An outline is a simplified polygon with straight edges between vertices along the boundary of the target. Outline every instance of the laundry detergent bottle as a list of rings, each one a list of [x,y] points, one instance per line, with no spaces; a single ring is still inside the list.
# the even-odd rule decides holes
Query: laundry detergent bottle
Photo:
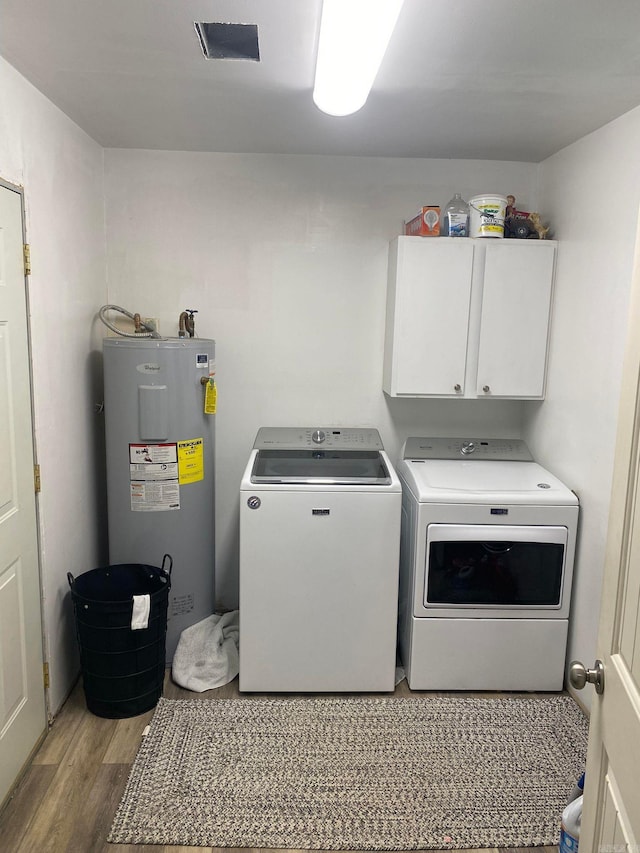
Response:
[[[456,193],[446,206],[444,211],[443,222],[443,232],[444,236],[455,237],[464,237],[468,236],[469,232],[468,222],[469,218],[469,205],[464,201],[459,193]]]
[[[579,840],[583,805],[583,795],[581,795],[567,804],[562,815],[559,848],[559,853],[578,853]]]

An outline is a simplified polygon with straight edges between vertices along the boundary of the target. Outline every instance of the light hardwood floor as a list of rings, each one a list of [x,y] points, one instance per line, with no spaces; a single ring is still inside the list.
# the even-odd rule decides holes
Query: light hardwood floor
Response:
[[[65,704],[15,792],[0,815],[0,852],[5,853],[180,853],[231,850],[235,848],[214,848],[144,845],[127,845],[109,844],[106,840],[115,811],[120,801],[144,729],[152,716],[152,711],[133,718],[112,720],[96,717],[87,710],[82,689],[79,683]],[[234,698],[239,697],[237,679],[224,687],[196,695],[175,685],[167,672],[163,695],[167,698]],[[414,695],[404,680],[396,689],[395,696]],[[538,853],[558,853],[554,847],[529,849]],[[287,853],[287,851],[262,851],[262,853]],[[530,848],[519,848],[517,853],[524,853]]]

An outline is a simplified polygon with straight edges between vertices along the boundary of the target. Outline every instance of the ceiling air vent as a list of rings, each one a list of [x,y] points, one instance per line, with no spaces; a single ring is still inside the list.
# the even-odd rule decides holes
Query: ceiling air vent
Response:
[[[195,22],[194,26],[198,36],[204,56],[208,59],[241,59],[255,61],[260,61],[258,38],[258,26],[253,24],[219,23],[209,23]]]

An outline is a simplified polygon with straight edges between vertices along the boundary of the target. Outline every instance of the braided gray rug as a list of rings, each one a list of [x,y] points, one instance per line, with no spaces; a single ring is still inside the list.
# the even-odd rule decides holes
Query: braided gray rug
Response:
[[[459,697],[161,700],[139,750],[109,836],[109,842],[194,846],[342,850],[401,850],[557,845],[561,815],[568,796],[585,763],[588,725],[581,712],[568,696],[553,695],[540,697],[468,698]]]

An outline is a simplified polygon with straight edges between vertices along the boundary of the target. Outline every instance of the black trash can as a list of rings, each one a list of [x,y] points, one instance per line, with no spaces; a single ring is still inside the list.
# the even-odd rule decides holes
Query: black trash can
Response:
[[[84,690],[88,709],[98,717],[121,718],[136,716],[154,707],[162,693],[165,668],[165,646],[167,623],[168,594],[171,584],[172,557],[165,554],[161,568],[142,564],[119,564],[91,570],[75,578],[68,572],[68,577],[74,608]],[[147,627],[133,630],[131,626],[134,601],[133,595],[149,595],[149,613]]]

